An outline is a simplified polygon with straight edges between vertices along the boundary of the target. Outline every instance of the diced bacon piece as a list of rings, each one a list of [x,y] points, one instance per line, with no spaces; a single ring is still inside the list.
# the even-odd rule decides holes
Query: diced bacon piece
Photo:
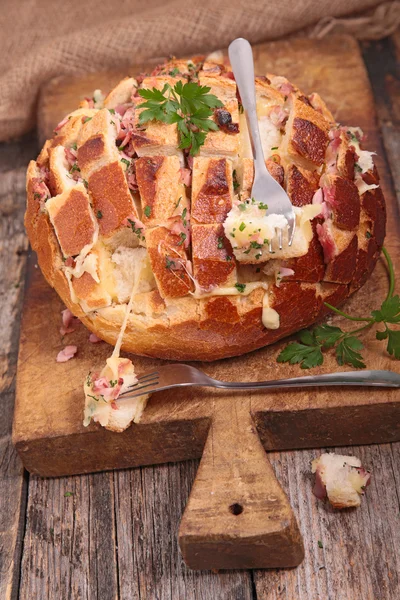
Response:
[[[331,218],[330,217],[331,213],[326,202],[324,201],[324,197],[322,188],[319,188],[315,193],[312,200],[312,204],[320,204],[321,206],[321,213],[316,217],[321,217],[325,219]]]
[[[278,128],[281,128],[287,119],[288,115],[287,111],[280,106],[273,106],[270,112],[269,117],[274,126]]]
[[[325,263],[329,263],[336,256],[337,250],[336,244],[332,235],[330,226],[332,222],[326,221],[322,224],[317,224],[316,229],[319,241],[323,249],[324,255],[324,259]]]
[[[60,328],[60,332],[62,336],[75,331],[75,329],[73,326],[74,320],[75,318],[73,314],[69,309],[66,309],[62,311],[62,327]]]
[[[191,186],[192,175],[192,171],[190,169],[186,168],[180,168],[180,179],[183,184],[187,187]]]
[[[97,343],[103,341],[103,340],[96,335],[97,334],[91,333],[89,337],[89,342],[93,343]]]
[[[63,119],[61,120],[55,128],[54,131],[55,132],[59,131],[69,120],[69,116],[68,115]]]
[[[76,353],[78,349],[77,346],[71,345],[67,345],[63,350],[59,352],[56,358],[56,361],[60,363],[65,362],[66,362],[72,358],[73,358]]]
[[[65,156],[68,163],[69,167],[72,167],[75,162],[76,162],[77,158],[77,151],[72,148],[67,148],[67,146],[64,150]]]

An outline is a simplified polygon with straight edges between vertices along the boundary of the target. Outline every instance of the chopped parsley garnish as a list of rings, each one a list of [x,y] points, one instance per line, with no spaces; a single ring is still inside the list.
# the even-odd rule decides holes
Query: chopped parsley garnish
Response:
[[[256,249],[261,249],[263,245],[264,244],[261,244],[255,241],[251,241],[250,243],[250,247]]]
[[[237,180],[237,176],[236,171],[234,168],[232,176],[233,180],[233,187],[235,191],[241,186]]]
[[[232,259],[232,257],[228,255],[226,257],[226,261],[231,261]]]
[[[170,71],[169,74],[169,75],[173,77],[179,74],[180,73],[178,68],[176,67]]]
[[[185,227],[187,226],[187,222],[186,218],[187,212],[187,208],[185,207],[183,211],[181,216],[183,225]]]
[[[242,211],[242,212],[246,210],[246,204],[244,203],[242,203],[238,205],[239,210]]]
[[[370,232],[368,230],[365,235],[366,238],[369,239],[372,237]]]
[[[239,231],[242,231],[240,232],[244,231],[245,227],[246,229],[246,224],[243,222],[242,222],[239,227]]]
[[[131,164],[131,161],[127,159],[123,158],[122,157],[121,162],[123,162],[128,168]]]
[[[146,205],[144,209],[144,213],[147,218],[149,218],[151,215],[152,211],[151,206],[147,205]]]
[[[326,307],[348,320],[363,323],[363,325],[350,331],[344,331],[339,327],[326,324],[319,325],[311,330],[304,330],[298,334],[299,342],[289,343],[281,352],[277,358],[278,362],[288,362],[292,364],[299,364],[304,369],[311,368],[322,364],[324,359],[323,352],[330,349],[335,349],[336,359],[339,365],[347,364],[357,368],[366,368],[360,352],[363,348],[363,344],[358,336],[363,331],[370,328],[374,325],[383,325],[384,329],[376,331],[375,335],[377,340],[387,340],[387,353],[400,361],[400,331],[388,326],[400,326],[400,295],[394,295],[395,282],[393,263],[385,247],[382,251],[388,264],[389,278],[389,288],[386,298],[382,303],[380,309],[372,311],[369,316],[361,317],[354,317],[325,302]]]
[[[92,119],[92,117],[84,117],[83,119],[83,123],[86,123]]]
[[[83,179],[83,183],[86,189],[88,189],[89,185],[88,187],[88,183],[87,180]]]
[[[268,205],[264,203],[260,202],[258,206],[259,209],[262,210],[266,210],[268,209]]]
[[[178,203],[176,203],[174,208],[176,209],[179,205],[182,199],[182,196],[180,196],[177,202]]]
[[[77,166],[79,165],[75,162],[70,169],[69,172],[71,174],[75,172],[79,172],[82,170]]]
[[[39,199],[41,198],[41,194],[37,192],[35,192],[33,196],[34,196],[34,199]]]
[[[218,130],[218,125],[210,118],[213,114],[214,109],[223,106],[222,102],[214,95],[209,93],[212,88],[193,82],[183,83],[179,80],[173,87],[166,82],[162,90],[152,89],[142,89],[137,92],[146,101],[139,105],[142,110],[139,119],[140,125],[152,120],[164,122],[170,124],[177,123],[180,149],[189,149],[192,156],[197,155],[200,148],[204,143],[208,132]]]
[[[108,109],[111,114],[115,114],[115,109],[110,108]]]
[[[76,151],[77,149],[77,144],[75,143],[71,145],[71,148]]]
[[[259,253],[255,255],[255,259],[259,260],[261,258],[262,254],[263,253]]]
[[[239,112],[239,114],[243,114],[244,113],[244,109],[242,104],[240,101],[238,104]]]
[[[321,540],[318,540],[318,547],[322,549],[323,548],[323,544]]]
[[[240,283],[235,283],[235,288],[241,293],[245,292],[246,284]]]
[[[64,494],[64,497],[70,497],[74,495],[74,493],[70,491],[66,491]]]
[[[101,211],[99,210],[98,210],[96,215],[98,219],[102,219],[103,215]]]
[[[167,257],[165,257],[166,261],[166,269],[172,270],[175,266],[175,262]]]
[[[110,382],[109,382],[111,387],[115,387],[117,385],[118,381],[119,380],[110,380]]]
[[[357,163],[355,163],[354,167],[356,171],[361,173],[362,171],[362,170],[361,166]]]
[[[271,147],[271,150],[276,150],[279,148],[277,147]]]
[[[223,249],[224,247],[224,238],[222,237],[218,237],[218,241],[217,248],[219,249]]]
[[[142,228],[139,227],[137,228],[136,229],[135,222],[128,218],[128,221],[131,226],[133,233],[137,235],[141,240],[144,240],[145,238],[142,234]]]
[[[184,232],[180,233],[180,237],[181,239],[179,243],[178,241],[178,246],[182,245],[185,241],[187,237],[187,236]]]

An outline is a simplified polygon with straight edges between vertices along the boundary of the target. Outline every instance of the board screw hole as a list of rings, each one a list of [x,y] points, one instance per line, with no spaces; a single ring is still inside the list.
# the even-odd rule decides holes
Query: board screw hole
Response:
[[[235,503],[229,506],[229,508],[230,512],[234,515],[236,516],[240,515],[243,511],[243,507],[241,504]]]

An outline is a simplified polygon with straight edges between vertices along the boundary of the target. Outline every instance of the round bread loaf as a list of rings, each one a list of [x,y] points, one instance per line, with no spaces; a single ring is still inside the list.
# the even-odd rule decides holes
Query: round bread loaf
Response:
[[[191,60],[172,60],[137,79],[125,78],[104,98],[98,90],[57,126],[52,139],[47,141],[37,160],[30,163],[27,176],[27,206],[25,224],[43,274],[68,307],[91,331],[111,344],[115,344],[126,313],[130,312],[122,346],[125,351],[167,359],[208,361],[241,354],[272,343],[323,318],[327,311],[324,302],[337,306],[365,283],[376,263],[385,237],[385,204],[370,151],[361,150],[362,130],[338,125],[318,94],[307,96],[283,77],[271,75],[256,77],[257,109],[266,164],[272,176],[285,188],[297,212],[298,239],[291,250],[284,242],[283,250],[270,254],[262,229],[264,221],[249,231],[247,240],[242,233],[260,208],[251,196],[253,164],[246,123],[230,66],[195,57]],[[178,126],[154,120],[139,124],[141,98],[138,89],[172,87],[180,80],[207,85],[223,104],[212,116],[219,130],[209,132],[196,157],[179,148]]]

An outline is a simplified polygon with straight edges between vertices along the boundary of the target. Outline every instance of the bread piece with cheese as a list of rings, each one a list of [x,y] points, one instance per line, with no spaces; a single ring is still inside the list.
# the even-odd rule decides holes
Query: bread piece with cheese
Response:
[[[369,485],[371,476],[369,471],[367,471],[362,467],[361,460],[353,456],[340,455],[333,453],[324,453],[319,458],[312,460],[312,473],[316,474],[314,489],[313,491],[315,496],[320,499],[327,497],[333,507],[339,509],[357,507],[361,505],[361,499],[365,492],[366,487]]]

